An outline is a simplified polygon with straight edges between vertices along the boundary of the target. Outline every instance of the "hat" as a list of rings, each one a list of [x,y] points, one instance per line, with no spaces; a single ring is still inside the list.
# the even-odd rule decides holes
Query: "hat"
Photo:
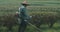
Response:
[[[25,1],[21,3],[27,5],[28,5],[27,1],[25,0]]]

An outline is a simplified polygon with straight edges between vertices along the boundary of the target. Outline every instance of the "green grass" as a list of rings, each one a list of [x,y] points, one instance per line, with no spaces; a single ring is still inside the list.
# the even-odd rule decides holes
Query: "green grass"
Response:
[[[56,24],[54,24],[53,28],[49,29],[48,26],[44,25],[41,26],[41,30],[44,32],[59,32],[60,28],[60,25]]]
[[[21,3],[25,0],[0,0],[0,6],[3,6],[1,5],[6,6],[20,6],[20,2]],[[47,0],[47,1],[35,0],[27,0],[29,4],[30,3],[35,4],[40,4],[51,5],[57,6],[60,5],[60,1],[49,1]]]
[[[47,27],[49,26],[47,25],[41,25],[41,28],[40,28],[42,32],[60,32],[60,25],[57,23],[56,22],[52,28]],[[25,31],[26,32],[37,32],[38,30],[34,27],[30,25],[28,26],[27,27]],[[18,24],[17,26],[13,26],[12,30],[13,32],[17,32],[19,28],[18,29]],[[5,27],[0,27],[0,31],[5,32],[7,31],[7,28]]]

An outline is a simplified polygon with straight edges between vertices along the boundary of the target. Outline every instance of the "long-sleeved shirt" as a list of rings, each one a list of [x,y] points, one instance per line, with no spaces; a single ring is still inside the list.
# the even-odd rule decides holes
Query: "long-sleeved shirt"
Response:
[[[19,17],[20,15],[21,19],[27,19],[28,14],[27,16],[27,14],[26,7],[22,6],[20,7],[18,13],[19,11]]]

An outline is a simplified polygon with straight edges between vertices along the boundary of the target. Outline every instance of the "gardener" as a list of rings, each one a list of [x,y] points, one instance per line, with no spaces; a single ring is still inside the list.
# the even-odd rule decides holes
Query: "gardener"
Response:
[[[23,19],[27,19],[27,15],[28,17],[27,12],[27,8],[26,10],[27,5],[28,5],[26,1],[22,2],[24,3],[20,3],[22,4],[20,8],[19,6],[19,10],[20,11],[16,12],[16,16],[18,16],[18,18]],[[20,21],[19,20],[19,22],[20,22]]]
[[[28,5],[26,1],[22,2],[24,3],[20,3],[22,4],[21,7],[20,7],[18,12],[15,13],[18,13],[18,16],[20,19],[19,23],[20,21],[22,22],[18,24],[20,24],[19,27],[19,31],[17,32],[24,32],[25,29],[27,25],[27,16],[26,9],[27,5]]]

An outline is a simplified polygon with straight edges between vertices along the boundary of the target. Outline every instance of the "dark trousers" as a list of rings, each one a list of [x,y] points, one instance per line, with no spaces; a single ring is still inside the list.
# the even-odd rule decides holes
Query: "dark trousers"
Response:
[[[17,32],[25,32],[26,26],[27,26],[27,22],[26,22],[23,20],[21,20],[21,24],[19,26],[19,31]]]

